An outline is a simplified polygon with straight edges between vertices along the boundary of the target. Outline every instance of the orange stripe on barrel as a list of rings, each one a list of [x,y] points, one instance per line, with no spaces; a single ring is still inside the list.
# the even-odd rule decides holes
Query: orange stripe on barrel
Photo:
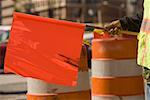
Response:
[[[91,100],[91,91],[89,90],[85,90],[87,91],[82,91],[72,92],[62,93],[54,94],[50,95],[52,94],[45,94],[47,95],[41,94],[42,95],[38,94],[27,94],[27,100]]]
[[[105,39],[107,40],[101,39],[94,39],[92,42],[92,58],[95,59],[132,59],[136,58],[137,52],[136,53],[137,49],[137,41],[136,39],[122,38],[113,38],[109,39]]]
[[[92,95],[109,95],[124,96],[140,95],[144,94],[144,89],[143,80],[142,76],[134,76],[130,77],[123,77],[107,78],[97,78],[93,77],[92,80]]]
[[[68,93],[70,92],[66,93],[60,93],[57,95],[57,99],[54,100],[91,100],[91,91],[89,90],[85,91],[72,92]]]
[[[38,94],[27,94],[27,100],[55,100],[57,95],[55,94],[40,94],[42,95]]]

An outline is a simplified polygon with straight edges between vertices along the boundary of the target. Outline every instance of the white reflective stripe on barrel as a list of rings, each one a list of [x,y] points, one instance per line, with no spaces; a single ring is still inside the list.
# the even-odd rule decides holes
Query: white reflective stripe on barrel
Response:
[[[54,93],[52,92],[56,93],[60,93],[71,92],[83,91],[90,90],[89,77],[89,72],[87,71],[79,71],[78,76],[78,80],[77,84],[78,82],[77,86],[73,87],[70,87],[58,85],[50,84],[43,81],[36,79],[30,78],[26,79],[28,80],[28,94],[39,93]]]
[[[92,77],[112,77],[116,76],[119,77],[134,76],[138,76],[142,74],[142,68],[137,65],[136,63],[136,59],[122,60],[106,60],[92,59]]]
[[[84,72],[80,71],[78,74],[78,77],[77,86],[73,87],[71,87],[59,86],[58,90],[56,92],[60,93],[65,92],[69,92],[82,91],[90,90],[89,76],[89,72],[87,71],[82,71]],[[59,85],[54,85],[57,86]]]
[[[41,80],[36,79],[32,78],[27,78],[27,88],[29,95],[31,92],[31,94],[35,93],[33,94],[47,94],[49,90],[48,91],[49,84]]]
[[[140,95],[138,96],[120,96],[122,97],[116,96],[92,96],[92,100],[145,100],[144,97],[144,95]]]

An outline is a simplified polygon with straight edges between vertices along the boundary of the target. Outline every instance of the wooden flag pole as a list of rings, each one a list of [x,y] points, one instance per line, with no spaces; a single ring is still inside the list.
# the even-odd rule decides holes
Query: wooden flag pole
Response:
[[[89,24],[86,24],[86,27],[96,28],[97,29],[101,29],[107,31],[107,29],[102,27]]]
[[[120,31],[121,34],[134,35],[135,36],[139,34],[136,32],[134,32],[123,30]],[[102,27],[89,24],[86,24],[86,27],[91,27],[97,29],[101,29],[105,31],[108,31],[106,28]]]

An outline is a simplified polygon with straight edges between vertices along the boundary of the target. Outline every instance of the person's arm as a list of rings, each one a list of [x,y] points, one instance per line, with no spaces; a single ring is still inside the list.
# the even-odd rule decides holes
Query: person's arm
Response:
[[[125,30],[136,32],[139,32],[140,30],[141,25],[143,17],[143,12],[140,13],[135,16],[131,17],[124,17],[120,19],[119,19],[122,29]]]
[[[109,24],[108,23],[105,27],[108,31],[110,34],[115,34],[119,32],[117,31],[121,29],[122,30],[126,30],[134,32],[139,32],[140,30],[141,25],[143,17],[143,12],[140,13],[135,16],[131,17],[125,17],[121,18],[118,20],[114,21]]]

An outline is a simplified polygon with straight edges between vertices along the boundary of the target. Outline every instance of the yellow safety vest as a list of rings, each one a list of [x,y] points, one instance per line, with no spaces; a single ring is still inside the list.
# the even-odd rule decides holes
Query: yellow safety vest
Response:
[[[143,19],[139,35],[138,36],[139,41],[138,46],[138,57],[137,61],[139,65],[146,67],[150,69],[150,0],[145,0],[144,3],[144,12]]]

